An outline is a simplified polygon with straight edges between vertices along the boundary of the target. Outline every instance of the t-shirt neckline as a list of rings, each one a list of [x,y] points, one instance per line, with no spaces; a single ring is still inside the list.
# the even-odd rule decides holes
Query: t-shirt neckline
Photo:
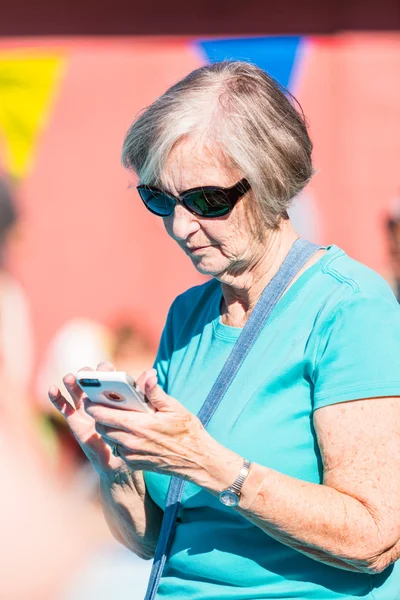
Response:
[[[321,246],[321,249],[327,249],[326,253],[314,264],[303,273],[298,278],[289,289],[277,303],[266,325],[266,327],[277,318],[291,303],[308,281],[329,262],[340,253],[344,253],[342,249],[335,245]],[[216,286],[216,290],[214,295],[212,313],[213,313],[212,322],[214,333],[217,337],[226,341],[236,341],[244,328],[230,326],[222,323],[220,309],[222,298],[222,288],[220,284]]]

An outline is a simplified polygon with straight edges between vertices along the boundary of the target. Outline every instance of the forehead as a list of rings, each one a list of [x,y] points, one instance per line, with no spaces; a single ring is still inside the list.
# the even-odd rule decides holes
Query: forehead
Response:
[[[233,168],[225,157],[221,149],[214,145],[209,145],[187,138],[181,140],[174,146],[169,155],[164,167],[161,178],[162,183],[165,188],[174,193],[180,193],[185,190],[198,186],[215,185],[224,187],[228,187],[234,184],[240,177],[238,170]]]

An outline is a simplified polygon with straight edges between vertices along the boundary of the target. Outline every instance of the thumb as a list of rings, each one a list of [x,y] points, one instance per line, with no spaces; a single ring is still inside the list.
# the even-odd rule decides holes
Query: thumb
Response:
[[[152,375],[145,383],[145,394],[147,398],[153,407],[158,411],[167,412],[171,412],[176,411],[178,407],[181,408],[180,404],[177,400],[170,396],[166,394],[162,388],[158,384],[158,380],[156,375]]]

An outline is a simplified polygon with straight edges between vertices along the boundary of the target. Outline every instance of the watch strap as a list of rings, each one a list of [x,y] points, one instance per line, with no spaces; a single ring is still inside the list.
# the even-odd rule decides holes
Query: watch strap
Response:
[[[248,475],[251,464],[250,460],[244,459],[243,465],[237,478],[234,482],[228,489],[232,491],[239,496],[240,496],[242,487],[245,480]]]

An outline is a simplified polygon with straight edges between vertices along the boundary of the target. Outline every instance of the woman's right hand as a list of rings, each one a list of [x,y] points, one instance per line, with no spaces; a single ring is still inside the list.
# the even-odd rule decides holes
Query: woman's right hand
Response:
[[[75,376],[71,374],[67,374],[63,379],[64,384],[70,395],[75,406],[75,408],[71,405],[61,393],[58,387],[52,386],[49,390],[49,397],[52,403],[64,417],[72,432],[87,457],[100,475],[109,473],[114,471],[127,471],[126,463],[119,457],[114,456],[110,447],[97,432],[95,426],[95,421],[85,410],[85,403],[89,402],[86,395],[77,384]],[[110,363],[100,363],[96,369],[100,371],[111,371],[115,370],[114,366]],[[86,367],[80,371],[94,371],[90,368]]]

